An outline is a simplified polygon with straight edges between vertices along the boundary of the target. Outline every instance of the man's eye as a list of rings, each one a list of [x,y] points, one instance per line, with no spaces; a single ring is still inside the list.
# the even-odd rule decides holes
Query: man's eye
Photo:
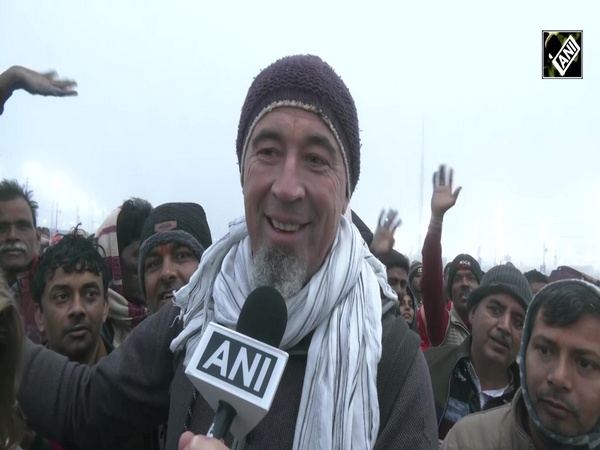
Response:
[[[540,345],[539,345],[535,347],[535,349],[540,355],[545,356],[549,355],[550,353],[550,351],[548,347]]]
[[[65,293],[63,292],[59,292],[55,294],[54,294],[53,298],[56,302],[60,302],[65,301],[68,297],[69,296]]]
[[[176,256],[178,260],[184,260],[189,258],[192,256],[191,252],[187,251],[181,251],[183,252],[178,252]]]
[[[598,368],[598,366],[592,362],[586,359],[583,358],[579,360],[579,364],[582,369],[587,370],[597,370]]]
[[[158,267],[159,264],[157,259],[155,259],[153,260],[147,261],[145,265],[145,270],[151,270],[157,267]]]
[[[327,160],[320,156],[316,154],[312,154],[308,156],[308,162],[313,166],[317,167],[321,167],[329,165]]]
[[[265,148],[257,149],[255,153],[260,157],[269,159],[275,157],[277,153],[276,149],[268,147]]]

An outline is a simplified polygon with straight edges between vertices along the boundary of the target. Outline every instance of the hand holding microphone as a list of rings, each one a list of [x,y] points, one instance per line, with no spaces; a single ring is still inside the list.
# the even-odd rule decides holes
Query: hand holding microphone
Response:
[[[210,438],[202,435],[195,435],[191,432],[187,431],[180,437],[178,449],[181,450],[230,450],[222,442],[214,438]]]

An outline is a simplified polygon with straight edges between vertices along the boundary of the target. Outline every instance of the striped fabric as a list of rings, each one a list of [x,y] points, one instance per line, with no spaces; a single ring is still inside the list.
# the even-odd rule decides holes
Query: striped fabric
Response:
[[[121,265],[117,237],[117,219],[121,209],[120,207],[110,213],[101,225],[95,235],[98,243],[104,251],[103,257],[108,267],[110,276],[108,297],[109,299],[109,313],[107,321],[109,321],[112,326],[114,333],[112,344],[115,348],[119,346],[135,327],[148,316],[148,309],[144,306],[139,306],[127,301],[123,295],[123,289]]]
[[[329,256],[320,269],[300,292],[286,301],[288,309],[288,324],[280,347],[285,350],[294,346],[314,330],[310,346],[294,440],[293,449],[357,448],[373,449],[379,428],[379,409],[376,385],[377,367],[381,354],[381,324],[382,306],[380,287],[386,296],[396,302],[395,295],[387,284],[385,268],[368,250],[356,228],[342,216],[338,233]],[[245,219],[239,219],[230,225],[230,233],[206,251],[199,267],[186,286],[177,293],[175,303],[181,307],[184,329],[171,345],[171,351],[186,350],[184,364],[188,363],[199,341],[203,327],[211,320],[234,329],[244,301],[254,287],[251,280],[252,255]]]

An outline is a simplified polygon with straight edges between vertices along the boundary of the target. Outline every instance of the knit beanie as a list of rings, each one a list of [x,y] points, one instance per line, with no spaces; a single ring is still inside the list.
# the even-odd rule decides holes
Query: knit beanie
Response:
[[[360,144],[358,118],[354,101],[348,89],[342,80],[327,63],[317,56],[309,55],[296,55],[282,58],[261,71],[250,86],[241,112],[236,147],[242,185],[243,185],[244,161],[250,137],[256,125],[266,114],[279,107],[295,107],[316,113],[328,126],[334,136],[341,150],[348,181],[347,195],[350,199],[358,181],[360,170]]]
[[[142,232],[140,252],[138,262],[140,283],[143,295],[145,296],[145,272],[144,268],[145,260],[150,250],[158,245],[176,242],[188,247],[200,259],[205,249],[212,244],[211,232],[207,222],[204,209],[196,203],[166,203],[155,208],[144,224]]]
[[[423,274],[422,273],[423,266],[422,263],[414,260],[410,267],[409,278],[409,285],[413,285],[412,284],[413,279],[419,274]]]
[[[529,283],[523,274],[515,267],[511,264],[495,266],[484,275],[478,288],[472,291],[467,301],[467,310],[471,311],[482,299],[490,295],[502,293],[509,295],[519,301],[523,306],[526,311],[532,299],[532,292]]]
[[[548,295],[552,295],[555,288],[560,287],[582,286],[592,294],[600,299],[600,289],[591,283],[582,280],[572,279],[563,279],[548,284],[535,295],[527,311],[522,334],[520,351],[517,360],[520,370],[520,375],[522,396],[526,406],[528,413],[536,428],[550,443],[554,444],[553,448],[575,450],[587,450],[596,448],[600,448],[600,419],[589,433],[575,436],[563,436],[553,432],[543,425],[532,403],[528,388],[526,372],[526,360],[527,348],[530,341],[535,320]]]
[[[470,270],[479,284],[481,282],[483,275],[479,264],[470,254],[459,254],[450,264],[448,276],[447,290],[446,294],[448,298],[452,299],[452,286],[457,273],[460,270]]]

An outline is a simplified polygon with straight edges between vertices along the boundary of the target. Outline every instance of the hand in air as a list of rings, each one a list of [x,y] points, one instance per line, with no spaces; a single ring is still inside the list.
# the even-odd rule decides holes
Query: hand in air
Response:
[[[382,209],[370,248],[371,252],[375,255],[382,255],[392,251],[395,242],[394,235],[396,230],[402,223],[402,221],[397,210],[393,209],[385,210],[387,209]]]
[[[445,165],[441,165],[438,171],[435,172],[433,176],[433,192],[431,200],[431,206],[432,216],[441,219],[446,212],[455,205],[462,187],[459,187],[453,192],[453,170]]]
[[[73,80],[59,78],[55,71],[51,71],[43,73],[40,73],[24,67],[16,66],[10,69],[14,71],[14,79],[13,90],[22,89],[33,95],[52,96],[60,97],[67,96],[75,96],[79,94],[76,92],[77,83]]]

